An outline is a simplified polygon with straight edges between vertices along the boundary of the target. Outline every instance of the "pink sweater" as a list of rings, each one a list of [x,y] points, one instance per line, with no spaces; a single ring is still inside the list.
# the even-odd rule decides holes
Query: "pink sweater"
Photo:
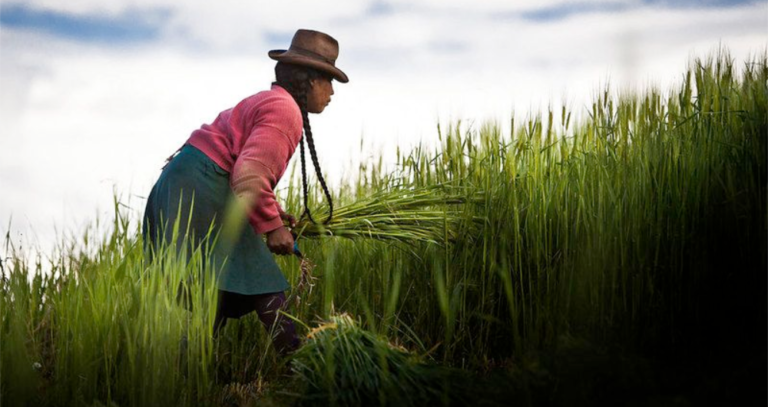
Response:
[[[271,90],[260,92],[243,100],[233,108],[221,112],[212,124],[205,124],[192,133],[187,143],[199,149],[223,169],[230,173],[230,184],[236,196],[243,198],[250,204],[249,220],[256,233],[266,233],[283,225],[279,214],[284,212],[276,200],[274,188],[284,173],[288,163],[301,139],[303,123],[300,109],[290,94],[283,88],[277,85],[272,85]]]

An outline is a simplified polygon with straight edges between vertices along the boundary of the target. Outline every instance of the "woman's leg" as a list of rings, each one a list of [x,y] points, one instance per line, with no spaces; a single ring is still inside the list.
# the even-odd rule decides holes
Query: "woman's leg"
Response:
[[[214,335],[218,335],[219,331],[225,326],[228,318],[239,318],[255,310],[268,333],[271,337],[276,350],[281,354],[288,354],[296,350],[299,345],[299,339],[296,333],[293,321],[279,314],[281,308],[286,300],[285,294],[281,292],[255,295],[245,295],[219,290],[217,309],[214,324]]]
[[[252,305],[248,304],[247,296],[222,290],[218,290],[216,315],[214,321],[214,337],[218,336],[221,329],[223,329],[227,322],[227,319],[232,318],[236,319],[252,311]]]
[[[276,293],[262,294],[252,296],[256,310],[261,321],[272,338],[276,350],[282,355],[290,354],[299,347],[299,339],[296,333],[294,324],[292,320],[284,316],[279,314],[286,300],[285,294],[281,292]]]

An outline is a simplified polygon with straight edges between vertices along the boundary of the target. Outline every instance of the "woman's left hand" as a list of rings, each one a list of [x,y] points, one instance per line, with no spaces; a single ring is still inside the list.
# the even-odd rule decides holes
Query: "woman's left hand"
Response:
[[[291,228],[295,227],[297,222],[296,218],[292,215],[285,212],[280,212],[280,217],[284,222],[288,222]]]

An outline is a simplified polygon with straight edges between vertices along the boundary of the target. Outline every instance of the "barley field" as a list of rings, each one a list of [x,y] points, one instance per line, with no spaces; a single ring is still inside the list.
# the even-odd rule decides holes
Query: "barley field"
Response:
[[[215,287],[203,248],[163,248],[151,258],[145,254],[139,218],[115,199],[114,219],[97,221],[83,233],[63,240],[54,252],[33,254],[8,231],[4,240],[0,289],[0,402],[1,406],[350,405],[517,405],[521,406],[660,405],[765,405],[767,227],[768,58],[765,51],[745,61],[733,61],[725,49],[694,60],[674,88],[628,93],[601,88],[586,111],[555,110],[530,113],[524,123],[512,122],[506,135],[498,124],[438,126],[440,146],[397,152],[395,169],[384,170],[381,157],[360,165],[359,172],[332,191],[336,208],[329,225],[303,223],[298,227],[300,251],[317,266],[303,280],[298,258],[281,256],[279,263],[294,288],[303,281],[286,313],[294,319],[305,343],[295,355],[279,358],[255,315],[231,322],[214,340]],[[283,193],[287,212],[302,213],[301,184],[293,174]],[[327,217],[321,189],[310,189],[310,205],[318,222]],[[194,298],[191,312],[177,304],[177,287],[187,285]]]

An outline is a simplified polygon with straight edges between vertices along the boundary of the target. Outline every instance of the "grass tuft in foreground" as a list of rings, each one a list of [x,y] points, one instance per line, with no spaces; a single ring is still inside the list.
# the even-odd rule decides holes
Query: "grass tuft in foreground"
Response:
[[[304,386],[300,398],[300,405],[341,405],[345,406],[366,405],[416,406],[427,405],[439,405],[444,400],[450,400],[454,403],[464,404],[469,402],[466,383],[462,383],[470,378],[459,370],[449,369],[428,363],[423,358],[409,352],[404,348],[391,343],[385,338],[364,329],[349,314],[331,315],[328,322],[323,323],[309,332],[306,343],[292,358],[291,367]]]

